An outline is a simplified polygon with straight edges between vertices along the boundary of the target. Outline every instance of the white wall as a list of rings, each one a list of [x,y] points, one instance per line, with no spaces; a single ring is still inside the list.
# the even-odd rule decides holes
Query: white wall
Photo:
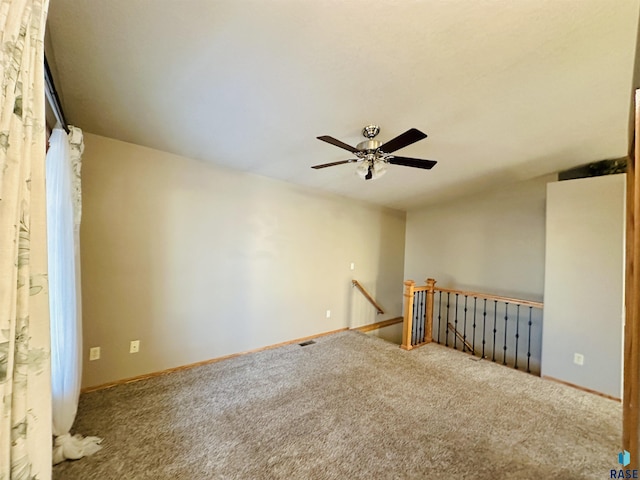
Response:
[[[408,211],[407,222],[404,277],[423,285],[427,277],[435,277],[439,286],[506,295],[531,300],[541,300],[543,295],[545,240],[545,208],[546,182],[555,180],[556,176],[547,176],[439,205]]]
[[[405,224],[405,213],[371,206],[341,197],[314,193],[280,181],[224,169],[190,159],[86,133],[83,163],[83,218],[81,237],[85,365],[82,385],[89,386],[221,356],[344,327],[372,323],[401,315]],[[387,314],[378,316],[351,285],[351,278],[357,278],[385,308]],[[89,347],[102,346],[102,359],[86,362]],[[129,340],[140,339],[140,354],[128,354]],[[330,319],[324,318],[327,308],[333,313]],[[355,272],[349,269],[351,261],[356,263]]]
[[[548,185],[547,214],[547,241],[542,374],[619,398],[621,397],[622,339],[623,329],[624,227],[625,175],[621,174],[552,183]],[[574,363],[574,353],[584,354],[584,366],[579,366]]]

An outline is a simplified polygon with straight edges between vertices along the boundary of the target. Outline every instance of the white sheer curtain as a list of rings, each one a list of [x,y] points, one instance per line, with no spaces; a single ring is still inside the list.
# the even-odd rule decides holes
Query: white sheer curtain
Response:
[[[59,463],[67,459],[76,459],[97,452],[101,439],[94,437],[83,437],[78,434],[71,436],[70,431],[76,416],[80,391],[82,364],[82,332],[80,302],[79,253],[79,193],[79,159],[82,149],[82,135],[79,129],[71,127],[76,157],[72,162],[72,148],[66,133],[58,124],[52,133],[46,160],[48,259],[51,330],[51,355],[53,431],[55,438],[53,454],[53,464]]]

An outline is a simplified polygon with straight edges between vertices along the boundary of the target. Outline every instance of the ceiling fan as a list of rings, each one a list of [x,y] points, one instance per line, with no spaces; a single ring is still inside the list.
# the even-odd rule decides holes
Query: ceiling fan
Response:
[[[430,160],[411,158],[392,155],[392,153],[427,137],[424,133],[414,128],[410,129],[389,141],[383,144],[379,141],[374,139],[380,131],[380,127],[376,125],[368,125],[363,129],[362,133],[366,140],[353,147],[330,136],[319,136],[318,139],[354,153],[356,158],[318,165],[313,166],[310,168],[319,169],[349,163],[359,163],[355,172],[365,180],[378,178],[386,173],[386,164],[400,165],[425,169],[430,169],[438,162]]]

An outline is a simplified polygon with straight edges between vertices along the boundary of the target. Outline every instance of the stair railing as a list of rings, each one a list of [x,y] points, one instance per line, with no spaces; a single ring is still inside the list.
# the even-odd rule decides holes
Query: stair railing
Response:
[[[410,350],[434,341],[464,352],[518,369],[523,369],[530,373],[539,372],[539,356],[541,345],[541,328],[543,303],[481,293],[436,287],[436,280],[429,278],[424,286],[416,286],[413,280],[405,280],[403,334],[401,349]]]
[[[427,279],[427,284],[423,286],[416,286],[414,280],[408,280],[404,282],[405,287],[404,302],[403,338],[401,348],[408,350],[432,341],[432,321],[426,321],[433,318],[433,299],[435,284],[435,279]]]
[[[377,312],[377,314],[384,314],[384,310],[358,281],[354,279],[353,281],[352,279],[352,285],[358,289],[372,305],[376,308]]]

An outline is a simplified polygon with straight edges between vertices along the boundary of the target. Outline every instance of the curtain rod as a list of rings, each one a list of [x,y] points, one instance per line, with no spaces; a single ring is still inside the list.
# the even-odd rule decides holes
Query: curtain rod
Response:
[[[47,59],[45,54],[44,60],[45,88],[45,92],[48,102],[52,109],[57,121],[60,123],[67,134],[69,133],[69,129],[65,117],[53,79]]]

